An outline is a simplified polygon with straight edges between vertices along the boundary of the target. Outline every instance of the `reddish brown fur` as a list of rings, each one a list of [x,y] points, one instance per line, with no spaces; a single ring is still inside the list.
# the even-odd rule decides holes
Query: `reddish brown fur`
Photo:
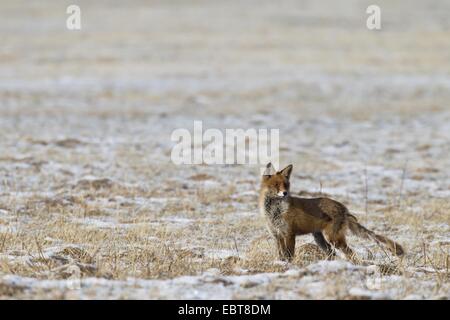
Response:
[[[331,245],[343,252],[348,259],[355,260],[355,255],[347,243],[345,235],[348,229],[357,235],[368,239],[372,239],[379,243],[386,245],[391,252],[397,255],[403,255],[404,251],[400,245],[383,236],[378,235],[359,224],[355,216],[351,215],[344,205],[334,200],[327,198],[302,198],[289,195],[290,182],[289,184],[292,165],[274,174],[268,173],[273,167],[268,163],[266,172],[262,178],[259,202],[260,210],[266,218],[270,230],[276,241],[279,258],[283,260],[292,260],[295,249],[295,236],[312,233],[317,243],[330,257],[335,255]],[[326,241],[325,237],[331,244]]]

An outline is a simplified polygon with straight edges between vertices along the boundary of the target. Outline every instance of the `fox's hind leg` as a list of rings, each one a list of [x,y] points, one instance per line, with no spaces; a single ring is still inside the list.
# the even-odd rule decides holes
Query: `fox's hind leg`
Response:
[[[357,261],[355,259],[356,257],[353,251],[348,245],[344,236],[342,236],[332,242],[334,246],[340,250],[345,254],[346,258],[353,262]]]
[[[322,232],[314,232],[313,235],[314,239],[316,243],[327,255],[329,259],[335,257],[335,251],[334,251],[332,246],[327,242]]]
[[[344,236],[338,238],[333,241],[332,242],[334,246],[343,252],[348,260],[355,264],[362,264],[363,262],[354,252],[348,245]]]
[[[331,226],[331,228],[329,228],[325,229],[325,234],[328,239],[333,246],[340,250],[345,254],[346,258],[354,263],[359,263],[359,259],[358,258],[353,251],[348,245],[346,241],[345,234],[345,228],[341,228],[340,230],[336,230],[335,226]]]

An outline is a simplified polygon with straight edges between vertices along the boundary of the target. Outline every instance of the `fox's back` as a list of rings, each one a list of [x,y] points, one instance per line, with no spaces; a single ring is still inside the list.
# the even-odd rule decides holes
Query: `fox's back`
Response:
[[[298,213],[309,215],[315,218],[320,220],[329,221],[336,218],[340,216],[344,216],[348,211],[344,205],[337,201],[327,198],[322,197],[318,198],[303,198],[294,196],[290,196],[290,207],[291,211]]]

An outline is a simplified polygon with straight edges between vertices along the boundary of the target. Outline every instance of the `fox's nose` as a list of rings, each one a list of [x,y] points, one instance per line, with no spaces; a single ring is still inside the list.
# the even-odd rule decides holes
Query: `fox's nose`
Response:
[[[288,192],[287,191],[283,191],[283,196],[286,196]]]

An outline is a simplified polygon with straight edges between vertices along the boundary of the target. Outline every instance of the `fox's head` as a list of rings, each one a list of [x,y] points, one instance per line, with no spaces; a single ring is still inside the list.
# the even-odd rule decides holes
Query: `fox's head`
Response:
[[[261,186],[261,191],[267,196],[277,198],[283,198],[289,196],[290,183],[289,179],[293,168],[293,166],[289,165],[282,170],[277,172],[274,168],[271,163],[268,163],[262,177]]]

